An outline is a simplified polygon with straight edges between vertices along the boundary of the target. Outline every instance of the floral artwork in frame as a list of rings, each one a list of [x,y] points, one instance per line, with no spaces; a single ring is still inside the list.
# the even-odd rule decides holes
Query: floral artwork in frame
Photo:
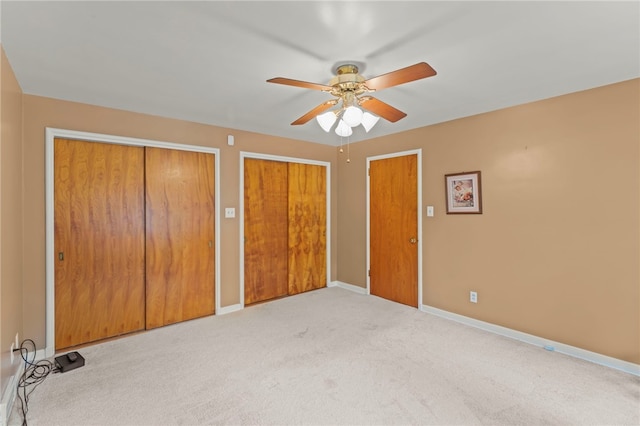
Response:
[[[447,214],[482,214],[481,185],[481,171],[475,171],[469,172],[450,174],[445,175],[447,210]]]

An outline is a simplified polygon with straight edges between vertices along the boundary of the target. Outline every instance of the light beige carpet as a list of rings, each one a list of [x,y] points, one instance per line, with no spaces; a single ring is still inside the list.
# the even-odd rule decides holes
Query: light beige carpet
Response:
[[[376,297],[359,295],[340,288],[327,288],[247,308],[239,312],[195,320],[80,349],[87,366],[70,372],[50,375],[30,396],[28,425],[384,425],[481,425],[640,425],[640,378],[635,376],[472,328]],[[21,418],[14,408],[10,425],[20,424]]]

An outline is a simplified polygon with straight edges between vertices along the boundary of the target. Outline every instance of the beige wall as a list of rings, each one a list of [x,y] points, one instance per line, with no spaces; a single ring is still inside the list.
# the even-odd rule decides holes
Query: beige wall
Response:
[[[10,348],[17,332],[22,336],[22,280],[22,170],[22,92],[2,47],[0,46],[1,65],[0,70],[0,351],[1,355],[0,362],[1,372],[0,391],[4,391],[10,376],[16,373],[20,358],[16,357],[13,366],[10,361]]]
[[[640,79],[625,82],[431,126],[403,133],[351,145],[351,163],[339,162],[338,227],[338,280],[366,288],[366,236],[365,211],[366,157],[418,148],[422,148],[423,282],[423,304],[635,363],[640,363],[640,282],[639,269],[640,213],[639,209]],[[444,174],[475,170],[482,171],[483,215],[445,215]],[[478,291],[478,304],[469,303],[469,290]],[[426,205],[435,205],[435,217],[425,217]]]
[[[25,243],[24,282],[25,306],[24,333],[35,341],[40,349],[45,346],[45,160],[44,148],[45,128],[49,127],[186,144],[220,148],[220,199],[222,207],[239,207],[239,177],[240,151],[261,153],[331,162],[332,180],[331,220],[336,223],[336,149],[333,147],[176,120],[29,95],[24,95],[24,131],[25,167],[24,189],[25,197]],[[221,218],[220,228],[221,248],[221,307],[239,303],[239,220]],[[336,243],[336,230],[334,226],[330,240],[332,275],[334,280],[337,266]],[[231,147],[227,145],[227,134],[235,135],[235,145]]]

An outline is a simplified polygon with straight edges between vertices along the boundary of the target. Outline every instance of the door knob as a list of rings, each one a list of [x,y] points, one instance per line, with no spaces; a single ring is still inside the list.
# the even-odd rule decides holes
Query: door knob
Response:
[[[413,237],[409,239],[409,241],[411,244],[415,244],[417,243],[417,239],[414,237]]]

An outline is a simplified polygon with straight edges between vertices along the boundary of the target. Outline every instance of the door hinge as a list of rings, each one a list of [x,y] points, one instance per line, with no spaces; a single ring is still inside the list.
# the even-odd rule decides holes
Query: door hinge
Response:
[[[371,272],[369,268],[368,273],[369,278],[371,276]]]

